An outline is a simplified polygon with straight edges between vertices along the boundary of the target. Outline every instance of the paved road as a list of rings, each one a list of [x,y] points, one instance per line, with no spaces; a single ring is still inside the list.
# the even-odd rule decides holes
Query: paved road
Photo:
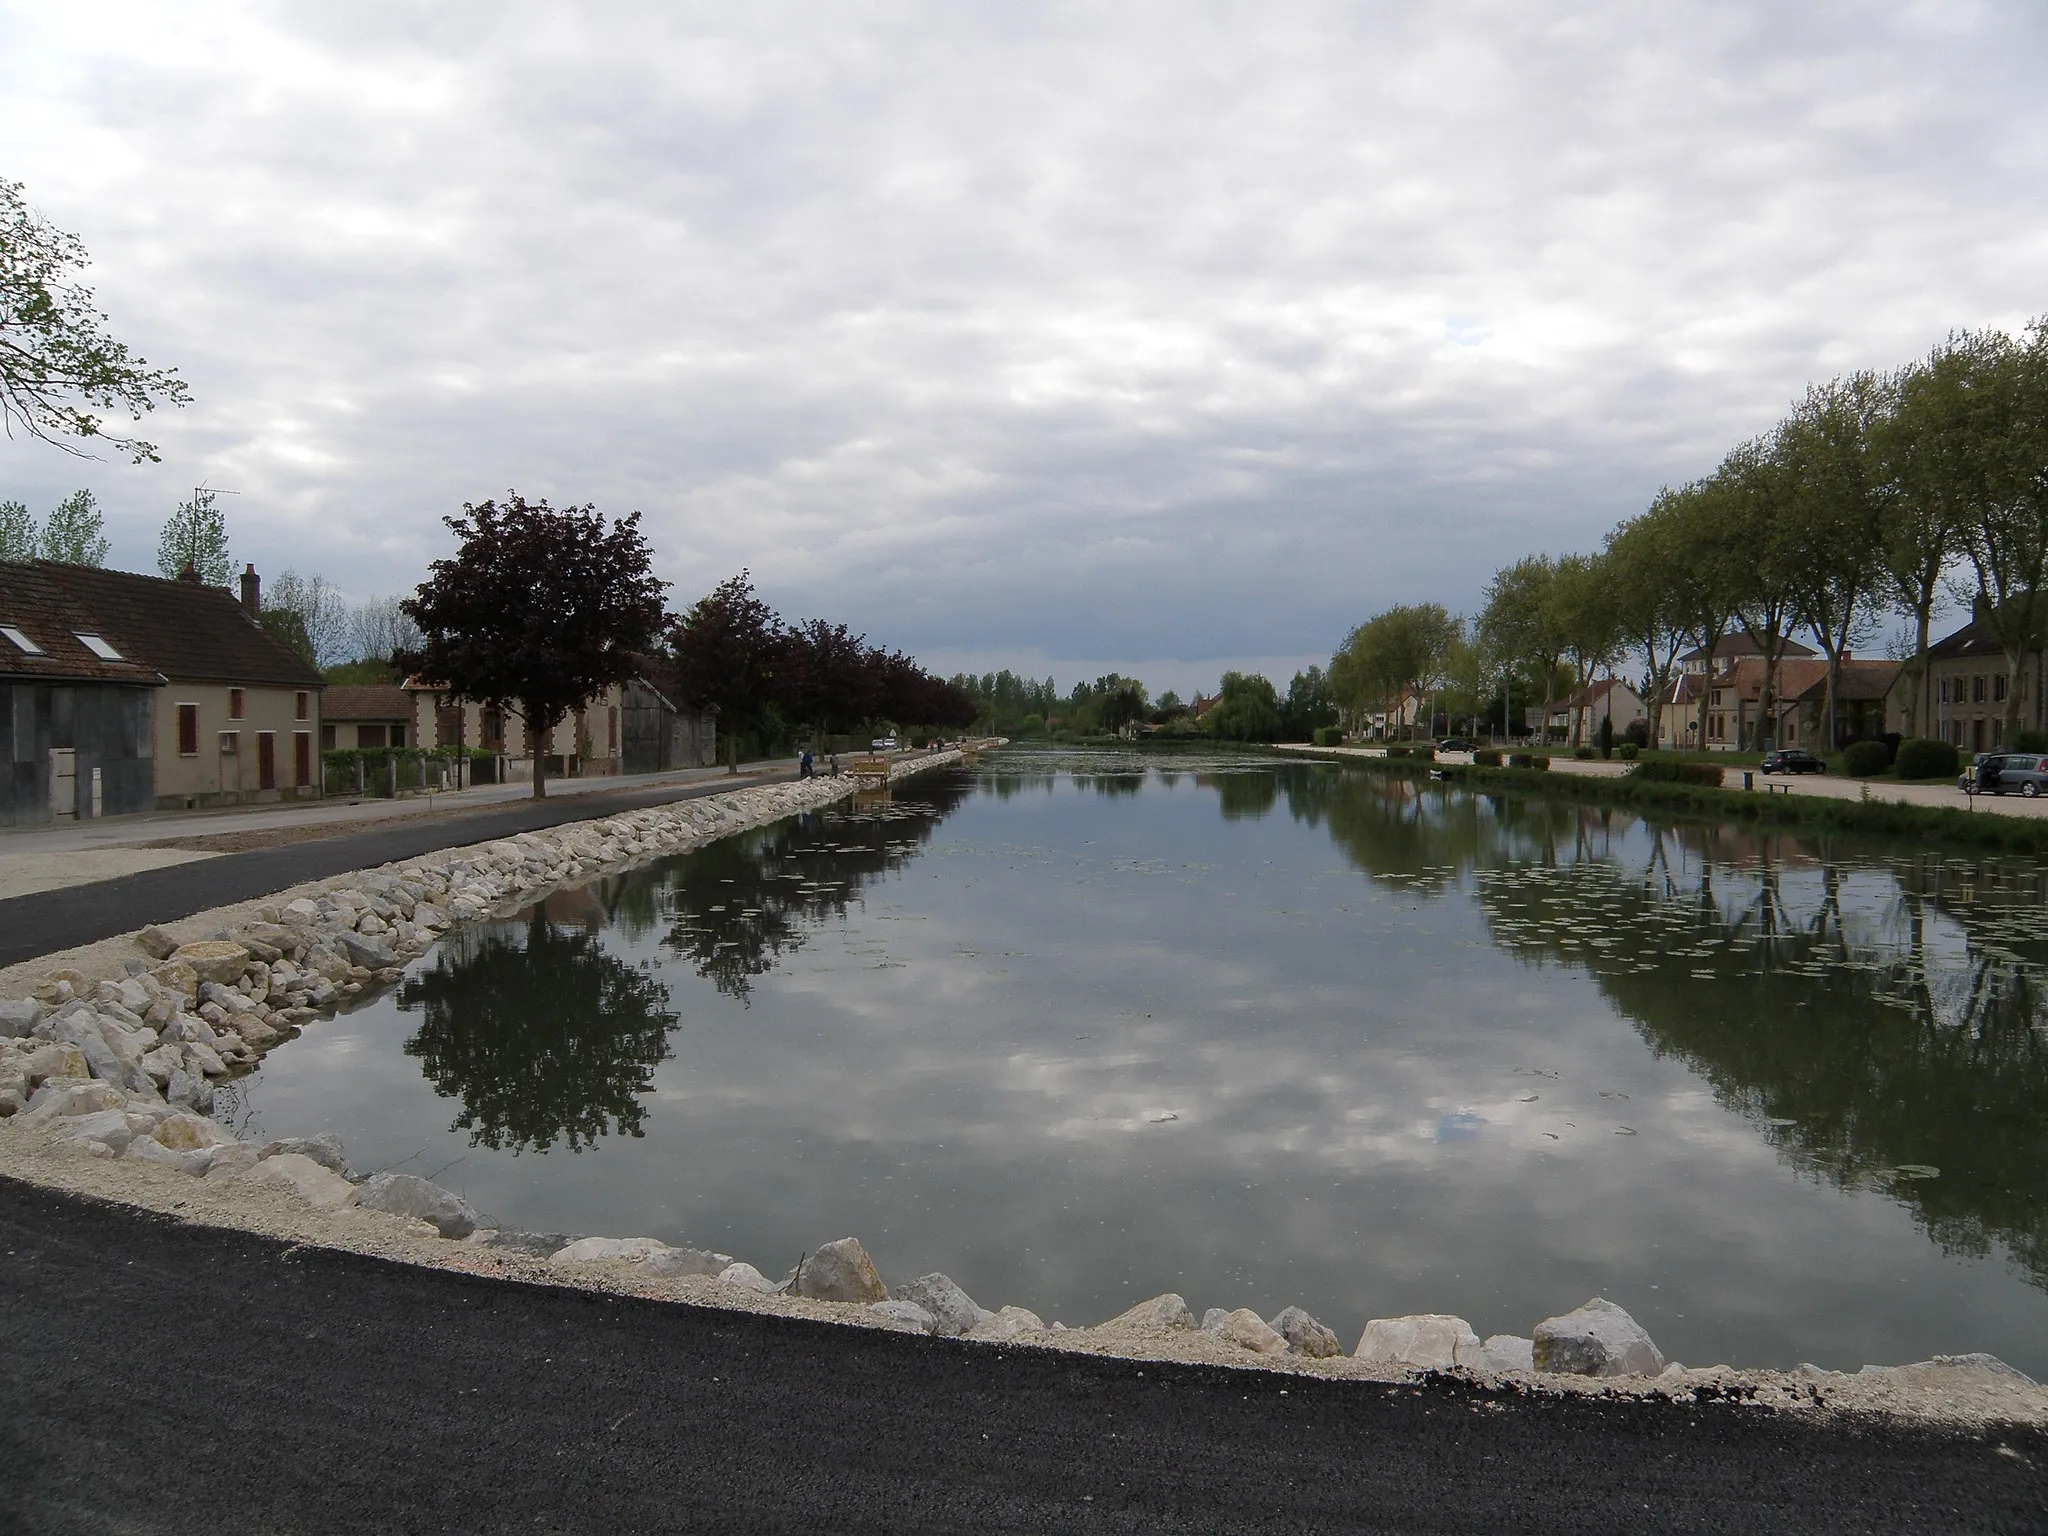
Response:
[[[1007,1350],[485,1280],[200,1228],[0,1178],[0,1530],[38,1536],[106,1533],[821,1531],[841,1532],[2040,1531],[2048,1524],[2048,1433],[2003,1429],[1987,1436],[1878,1426],[1850,1430],[1723,1404],[1680,1407],[1502,1399],[1463,1388],[1395,1389]]]
[[[734,781],[726,776],[607,791],[590,791],[536,802],[528,798],[453,815],[423,817],[396,825],[274,848],[215,857],[94,882],[0,900],[0,966],[125,933],[152,922],[165,922],[218,906],[249,900],[299,883],[419,855],[440,848],[470,844],[537,829],[725,791],[738,783],[753,785],[794,779],[794,769],[777,769]]]

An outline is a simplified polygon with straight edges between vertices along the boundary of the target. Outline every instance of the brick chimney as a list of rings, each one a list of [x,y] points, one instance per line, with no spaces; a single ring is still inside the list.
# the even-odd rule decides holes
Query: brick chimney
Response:
[[[253,564],[247,564],[240,580],[241,604],[251,621],[261,623],[261,587],[260,578],[253,568]]]

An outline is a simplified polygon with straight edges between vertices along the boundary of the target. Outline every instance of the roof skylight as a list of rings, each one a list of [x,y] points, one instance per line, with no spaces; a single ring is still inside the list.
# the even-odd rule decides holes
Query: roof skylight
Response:
[[[114,646],[101,636],[95,633],[77,632],[76,637],[85,647],[98,657],[105,660],[116,661],[125,660]]]
[[[22,652],[29,655],[43,655],[44,651],[21,630],[11,626],[0,625],[0,634]]]

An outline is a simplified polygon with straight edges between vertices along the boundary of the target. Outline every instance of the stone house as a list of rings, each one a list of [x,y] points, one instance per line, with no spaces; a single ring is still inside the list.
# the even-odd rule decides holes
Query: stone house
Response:
[[[322,701],[321,747],[323,751],[415,746],[415,696],[399,685],[329,685]]]
[[[601,691],[555,724],[544,747],[549,778],[602,776],[710,764],[716,761],[715,727],[710,716],[678,711],[649,683],[636,679]],[[453,698],[440,686],[412,677],[401,690],[411,697],[412,741],[423,747],[455,746],[488,752],[500,759],[504,781],[531,781],[536,746],[519,714]]]
[[[155,804],[152,726],[155,691],[166,683],[155,670],[121,654],[103,635],[99,621],[72,603],[43,564],[0,564],[0,764],[0,825],[21,825],[151,810]]]
[[[176,809],[320,795],[321,779],[316,751],[323,679],[315,667],[260,626],[260,579],[251,567],[241,576],[241,598],[190,577],[174,580],[83,566],[33,562],[50,606],[41,626],[61,619],[61,630],[103,662],[130,664],[151,676],[147,750],[124,758],[91,747],[67,749],[98,757],[104,814],[110,776],[120,776],[124,786],[115,799],[125,809],[140,809],[133,788],[135,758],[148,757],[154,807]],[[11,573],[13,587],[25,593],[28,579]]]
[[[1886,700],[1889,728],[1907,736],[1925,734],[1951,743],[1967,754],[2004,748],[2008,692],[2013,685],[2005,653],[1989,627],[1975,620],[1930,646],[1925,697],[1917,712],[1911,667],[1901,667]],[[2024,654],[2017,684],[2020,696],[2019,729],[2048,729],[2048,700],[2044,700],[2044,655],[2039,649]]]

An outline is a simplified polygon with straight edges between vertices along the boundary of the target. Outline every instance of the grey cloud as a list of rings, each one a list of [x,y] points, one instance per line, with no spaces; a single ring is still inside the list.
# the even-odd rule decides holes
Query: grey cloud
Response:
[[[1289,6],[1196,15],[1183,8],[886,8],[857,23],[826,7],[276,8],[0,20],[11,174],[95,251],[101,297],[124,334],[189,374],[202,403],[158,428],[169,452],[160,470],[90,467],[128,563],[144,563],[178,486],[231,484],[237,552],[269,565],[317,566],[361,592],[404,585],[443,547],[442,514],[506,487],[642,512],[683,599],[745,563],[786,612],[831,612],[893,645],[965,656],[1182,658],[1323,654],[1370,607],[1411,596],[1469,607],[1494,563],[1527,549],[1579,547],[1773,418],[1810,377],[1912,357],[1957,324],[2016,324],[2039,305],[2044,112],[2031,77],[2045,24],[1992,8],[1581,7],[1573,16],[1474,3],[1456,8]],[[33,443],[0,447],[0,471],[33,502],[79,484],[81,469]]]

